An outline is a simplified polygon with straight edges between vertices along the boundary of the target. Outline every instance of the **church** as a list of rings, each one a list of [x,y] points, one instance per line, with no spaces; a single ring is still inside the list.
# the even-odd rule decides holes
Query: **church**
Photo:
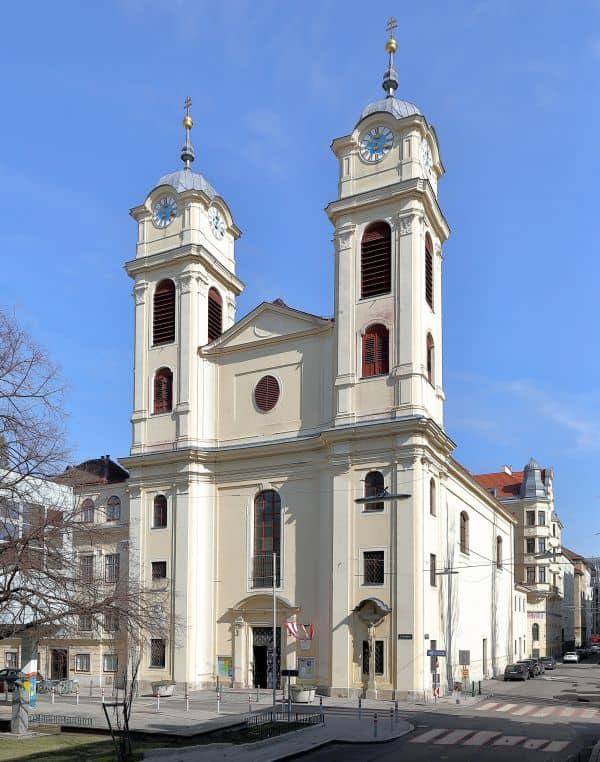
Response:
[[[452,456],[455,445],[444,428],[442,328],[443,245],[451,232],[437,198],[444,171],[436,130],[416,106],[399,98],[394,60],[397,44],[390,31],[382,97],[366,105],[346,135],[333,139],[339,192],[325,209],[332,226],[335,264],[332,317],[317,316],[275,298],[236,320],[236,299],[244,288],[234,252],[241,233],[226,200],[195,167],[189,101],[184,118],[185,138],[179,170],[163,175],[131,215],[137,226],[137,246],[125,268],[133,283],[134,316],[132,446],[116,478],[80,486],[77,498],[106,518],[119,501],[119,519],[127,534],[93,553],[123,556],[121,566],[151,585],[164,580],[170,591],[171,638],[151,638],[140,669],[142,682],[169,679],[193,689],[220,684],[242,687],[279,685],[281,669],[298,669],[297,683],[312,685],[325,695],[395,698],[429,695],[438,687],[498,674],[514,656],[515,583],[512,556],[516,518]],[[108,671],[119,671],[115,655]]]

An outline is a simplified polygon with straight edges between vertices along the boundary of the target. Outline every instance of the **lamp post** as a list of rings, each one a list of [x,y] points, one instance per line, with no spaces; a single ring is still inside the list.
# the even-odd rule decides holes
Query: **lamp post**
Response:
[[[448,576],[447,594],[447,619],[446,652],[446,670],[448,683],[450,683],[452,652],[453,643],[452,642],[452,623],[451,619],[452,613],[452,607],[451,603],[452,597],[452,587],[451,582],[452,576],[458,574],[458,570],[453,569],[451,565],[440,571],[436,571],[435,576]],[[452,675],[452,683],[454,683],[453,673]],[[453,690],[454,685],[450,686]]]

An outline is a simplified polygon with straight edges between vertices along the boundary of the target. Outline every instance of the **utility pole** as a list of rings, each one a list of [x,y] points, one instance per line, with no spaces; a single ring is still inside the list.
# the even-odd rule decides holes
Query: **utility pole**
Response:
[[[273,551],[272,562],[272,594],[273,610],[272,663],[272,681],[273,703],[273,709],[276,705],[276,667],[277,663],[276,616],[276,566],[277,554]]]

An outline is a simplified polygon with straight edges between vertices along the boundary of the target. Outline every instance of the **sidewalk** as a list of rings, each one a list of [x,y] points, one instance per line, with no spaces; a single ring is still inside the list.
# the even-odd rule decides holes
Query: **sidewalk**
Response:
[[[360,720],[355,716],[338,716],[325,712],[325,724],[287,733],[275,738],[248,744],[235,745],[227,744],[216,744],[175,748],[156,749],[145,753],[144,760],[164,760],[168,758],[170,762],[192,762],[196,760],[239,762],[255,762],[259,757],[262,762],[270,762],[309,752],[323,745],[335,742],[360,743],[373,743],[390,741],[400,737],[415,729],[409,722],[399,719],[392,719],[383,712],[378,717],[376,736],[373,717],[370,713]]]

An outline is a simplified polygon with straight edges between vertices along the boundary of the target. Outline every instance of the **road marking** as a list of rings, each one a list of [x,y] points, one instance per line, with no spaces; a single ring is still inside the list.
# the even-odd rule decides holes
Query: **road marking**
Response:
[[[499,735],[499,731],[478,731],[475,735],[468,739],[463,742],[463,745],[472,746],[481,746],[488,742],[492,738]]]
[[[500,706],[496,711],[503,712],[507,712],[513,708],[518,706],[518,704],[511,703]]]
[[[502,736],[493,743],[494,746],[500,746],[504,745],[509,746],[514,746],[527,738],[524,736],[508,736],[504,735],[506,736]]]
[[[435,740],[434,743],[440,745],[448,745],[457,743],[463,739],[467,736],[473,733],[473,729],[460,729],[449,732],[445,737],[443,737]]]
[[[548,739],[527,739],[523,745],[523,748],[530,749],[539,749],[540,747],[548,742]]]
[[[530,711],[536,709],[538,705],[534,705],[526,704],[521,706],[521,708],[511,713],[514,715],[518,716],[526,714]]]
[[[536,711],[531,713],[530,717],[546,717],[553,713],[556,707],[552,706],[543,706]]]
[[[579,710],[579,719],[597,719],[598,710],[594,708],[588,708]]]
[[[569,745],[570,741],[553,741],[544,748],[544,752],[558,752],[563,750]]]
[[[414,743],[426,743],[443,734],[448,732],[448,729],[444,728],[435,728],[428,731],[417,737],[409,740]]]
[[[576,710],[572,707],[570,707],[563,709],[560,713],[561,718],[562,717],[569,717],[573,715]]]
[[[483,711],[492,709],[499,706],[499,702],[488,702],[481,705],[474,707],[475,709]]]

